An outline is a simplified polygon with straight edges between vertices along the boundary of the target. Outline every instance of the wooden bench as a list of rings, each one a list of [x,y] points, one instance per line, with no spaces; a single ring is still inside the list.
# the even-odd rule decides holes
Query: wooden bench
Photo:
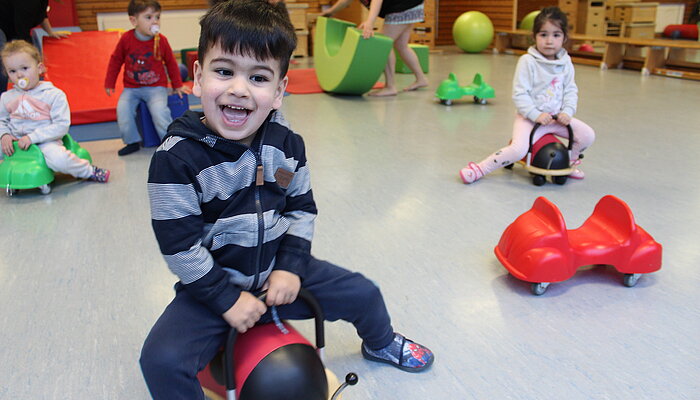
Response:
[[[595,36],[579,34],[570,34],[567,46],[574,62],[592,65],[597,65],[604,70],[611,68],[621,68],[635,64],[642,64],[641,71],[643,75],[654,74],[689,79],[700,80],[700,63],[686,61],[686,54],[688,50],[700,50],[700,42],[684,40],[648,39],[606,36]],[[513,48],[513,37],[532,37],[532,32],[525,30],[496,30],[495,39],[493,49],[495,53],[503,53],[509,51],[516,53],[527,50]],[[603,43],[605,47],[603,53],[578,52],[571,50],[573,43],[588,42]],[[646,49],[646,55],[642,56],[642,49]]]

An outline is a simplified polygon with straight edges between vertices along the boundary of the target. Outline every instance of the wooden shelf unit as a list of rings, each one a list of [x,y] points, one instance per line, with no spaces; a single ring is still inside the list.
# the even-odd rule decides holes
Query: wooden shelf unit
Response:
[[[688,79],[698,79],[700,75],[700,63],[687,61],[686,54],[688,50],[700,51],[700,41],[689,40],[644,39],[629,37],[595,36],[572,33],[569,37],[569,46],[574,47],[578,43],[603,43],[605,47],[602,53],[580,52],[570,51],[573,62],[589,65],[598,65],[603,71],[612,68],[627,68],[640,69],[643,76],[651,74]],[[518,54],[524,53],[524,49],[514,48],[512,38],[519,36],[530,36],[531,32],[524,30],[496,30],[494,53],[505,53],[510,52]]]

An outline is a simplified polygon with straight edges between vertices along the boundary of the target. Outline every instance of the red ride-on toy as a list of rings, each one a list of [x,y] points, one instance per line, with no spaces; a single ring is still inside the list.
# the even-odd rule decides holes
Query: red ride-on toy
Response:
[[[334,373],[324,368],[323,361],[324,336],[323,313],[320,306],[310,292],[302,288],[297,296],[307,304],[315,317],[316,349],[290,325],[275,318],[275,323],[257,325],[240,335],[235,329],[231,329],[225,346],[198,376],[206,395],[214,400],[235,400],[238,391],[238,400],[280,400],[293,399],[316,400],[337,400],[345,387],[356,384],[358,380],[357,375],[353,373],[347,375],[344,383],[330,396],[331,390],[339,385]],[[264,301],[267,293],[263,293],[259,298]],[[277,317],[274,310],[273,317]]]
[[[544,197],[538,197],[530,210],[521,215],[507,227],[495,249],[495,254],[504,267],[516,278],[531,283],[532,294],[542,295],[551,282],[559,282],[572,278],[578,267],[588,265],[611,265],[624,275],[623,284],[629,287],[635,286],[641,274],[654,272],[661,268],[662,248],[647,232],[635,223],[633,215],[628,205],[615,196],[607,195],[599,201],[590,217],[576,230],[567,230],[564,220],[558,208]]]
[[[569,134],[567,147],[560,141],[557,136],[551,133],[546,134],[537,141],[533,143],[535,133],[541,125],[536,123],[530,133],[528,151],[525,157],[519,163],[523,164],[527,171],[531,173],[533,177],[533,184],[537,186],[542,186],[546,181],[546,176],[551,176],[552,181],[556,184],[561,185],[567,182],[568,176],[574,171],[571,167],[571,152],[574,140],[573,131],[570,125],[566,125]],[[512,169],[514,164],[511,164],[504,167],[508,169]],[[556,119],[556,115],[552,116]],[[583,158],[582,154],[579,158]]]

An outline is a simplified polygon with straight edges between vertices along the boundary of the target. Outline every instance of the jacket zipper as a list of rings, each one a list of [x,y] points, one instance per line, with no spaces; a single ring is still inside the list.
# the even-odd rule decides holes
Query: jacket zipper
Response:
[[[260,152],[255,154],[256,163],[255,186],[255,201],[258,225],[258,238],[255,274],[252,289],[253,290],[257,289],[259,281],[262,263],[262,250],[264,235],[264,221],[261,198],[261,188],[264,184],[264,172]],[[260,145],[262,148],[262,139]]]

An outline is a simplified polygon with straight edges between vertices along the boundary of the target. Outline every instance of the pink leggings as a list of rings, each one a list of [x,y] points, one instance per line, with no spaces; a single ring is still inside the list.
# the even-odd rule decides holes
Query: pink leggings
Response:
[[[484,175],[485,175],[499,168],[516,162],[524,157],[527,153],[529,145],[529,137],[535,122],[533,122],[517,114],[513,127],[512,142],[507,146],[502,148],[485,159],[478,164]],[[595,138],[595,134],[592,128],[583,122],[575,118],[572,118],[570,124],[573,130],[574,136],[574,143],[572,149],[572,160],[576,160],[581,152],[582,152],[592,144]],[[552,133],[558,136],[568,139],[568,129],[555,121],[548,125],[540,127],[536,132],[533,140],[535,142],[547,133]]]

